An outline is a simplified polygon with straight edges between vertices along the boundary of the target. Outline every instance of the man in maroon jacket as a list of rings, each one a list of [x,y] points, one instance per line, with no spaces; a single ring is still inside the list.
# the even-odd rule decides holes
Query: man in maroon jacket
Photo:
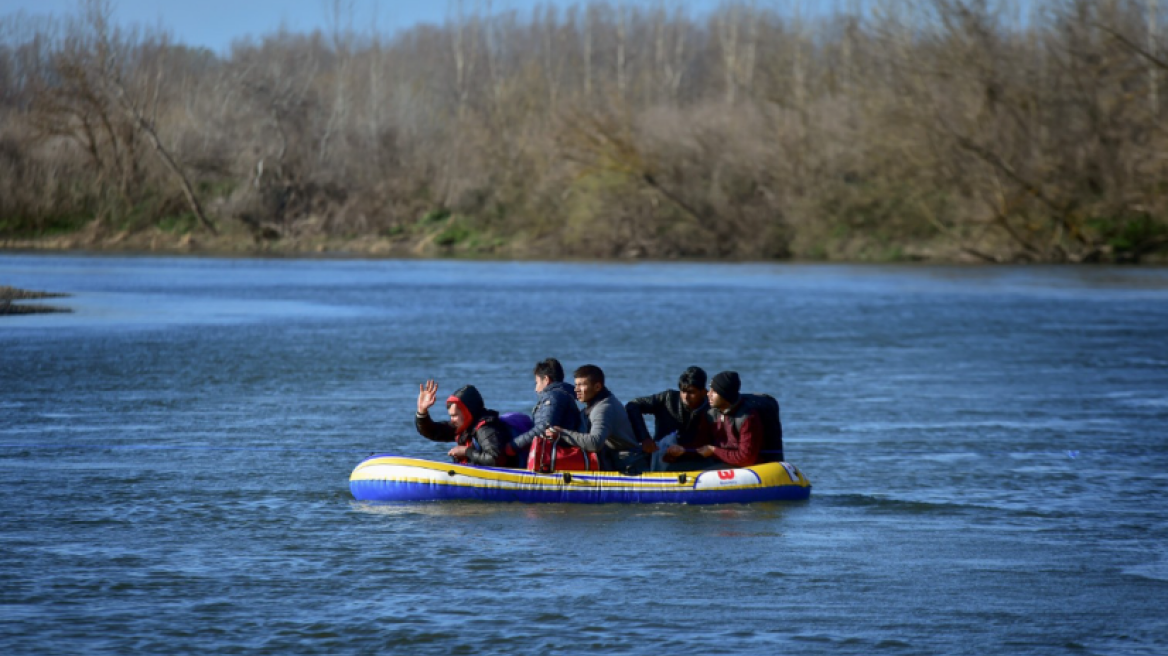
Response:
[[[756,464],[765,439],[763,423],[757,412],[742,402],[740,377],[735,371],[724,371],[714,376],[710,384],[709,398],[710,408],[704,438],[695,453],[708,459],[703,468],[725,466],[744,467]],[[674,445],[665,452],[675,457],[684,453],[684,448]]]

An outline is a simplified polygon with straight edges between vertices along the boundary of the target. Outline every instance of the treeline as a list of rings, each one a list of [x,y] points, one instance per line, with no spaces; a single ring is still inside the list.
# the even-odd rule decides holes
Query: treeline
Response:
[[[204,243],[216,248],[280,249],[345,248],[369,252],[461,253],[524,257],[789,258],[866,260],[1139,261],[1168,253],[1168,176],[1163,19],[1158,0],[870,0],[827,12],[805,3],[728,2],[700,16],[679,2],[629,3],[597,2],[518,15],[456,4],[444,26],[418,26],[389,38],[337,0],[323,30],[307,34],[280,32],[235,44],[227,57],[174,43],[165,31],[115,25],[107,2],[92,0],[70,17],[48,20],[8,15],[0,25],[0,246],[65,234],[84,236],[84,245]]]

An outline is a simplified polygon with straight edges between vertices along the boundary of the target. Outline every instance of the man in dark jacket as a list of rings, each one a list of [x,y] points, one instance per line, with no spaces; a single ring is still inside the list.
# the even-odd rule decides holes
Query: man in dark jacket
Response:
[[[520,461],[525,462],[524,452],[529,449],[535,437],[542,435],[549,427],[559,426],[569,430],[578,430],[580,420],[573,387],[563,382],[564,372],[561,364],[555,358],[548,358],[536,364],[533,371],[537,396],[537,402],[532,412],[533,420],[533,428],[515,437],[507,446],[507,455],[518,456]]]
[[[418,433],[428,439],[438,442],[455,442],[456,446],[450,449],[448,453],[455,462],[468,462],[472,464],[495,466],[505,466],[509,464],[504,449],[510,438],[510,429],[501,422],[496,411],[487,409],[480,394],[474,386],[466,385],[446,399],[449,421],[434,422],[429,415],[429,409],[436,403],[438,386],[436,381],[428,380],[424,385],[420,385],[415,422]]]
[[[706,413],[709,408],[706,386],[707,378],[706,372],[699,367],[691,366],[684,371],[679,378],[677,390],[666,390],[655,395],[633,399],[626,406],[626,412],[638,437],[646,446],[645,451],[653,454],[653,471],[689,469],[688,464],[704,460],[692,451],[698,446],[699,432],[706,419]],[[675,456],[666,455],[663,451],[674,444],[690,450]],[[654,431],[651,443],[645,441],[649,439],[648,429],[644,417],[647,413],[654,418]]]

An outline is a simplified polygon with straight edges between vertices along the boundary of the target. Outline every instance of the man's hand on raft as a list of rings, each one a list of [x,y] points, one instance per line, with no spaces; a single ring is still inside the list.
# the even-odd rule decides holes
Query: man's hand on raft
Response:
[[[448,455],[453,458],[465,458],[467,453],[469,449],[468,445],[452,447],[448,453]]]
[[[419,393],[417,403],[417,415],[423,415],[427,414],[430,408],[436,403],[437,397],[438,383],[434,380],[427,380],[425,384],[419,385]]]

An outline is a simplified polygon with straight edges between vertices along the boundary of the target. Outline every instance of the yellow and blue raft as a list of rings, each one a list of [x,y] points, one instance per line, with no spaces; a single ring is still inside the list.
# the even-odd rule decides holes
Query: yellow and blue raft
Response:
[[[515,469],[435,462],[428,460],[387,455],[373,455],[359,463],[350,476],[351,491],[356,500],[387,502],[457,500],[540,503],[651,503],[712,504],[807,500],[810,495],[811,483],[795,466],[785,462],[766,463],[748,467],[678,473],[648,473],[632,476],[611,472],[558,472],[547,474]]]

